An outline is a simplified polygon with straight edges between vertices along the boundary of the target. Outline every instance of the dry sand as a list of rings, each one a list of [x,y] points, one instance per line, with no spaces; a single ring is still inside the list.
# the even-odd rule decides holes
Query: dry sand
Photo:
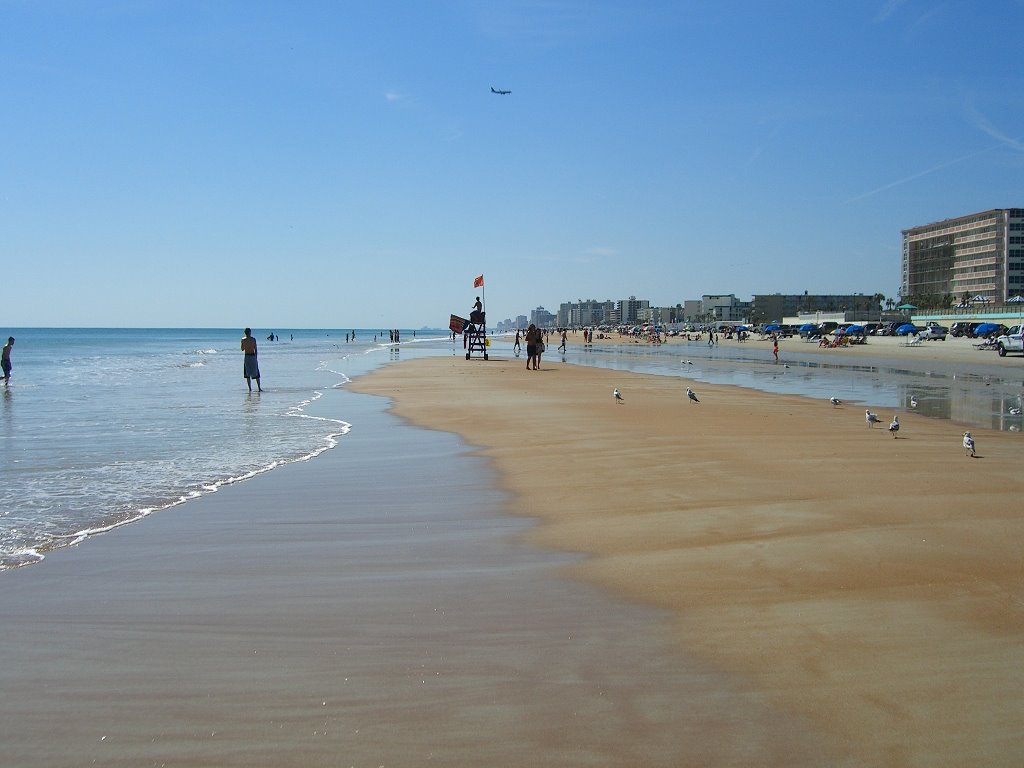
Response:
[[[782,717],[808,720],[830,750],[860,766],[1022,765],[1024,759],[1024,479],[1021,437],[1013,434],[974,429],[979,457],[965,457],[958,425],[902,412],[898,438],[865,424],[863,408],[699,384],[699,405],[686,401],[684,380],[544,362],[542,371],[526,371],[523,359],[500,359],[492,353],[490,361],[438,358],[391,365],[355,382],[355,389],[393,398],[395,413],[420,426],[456,432],[494,462],[514,511],[541,520],[527,535],[534,543],[590,556],[569,568],[576,577],[670,612],[678,652],[744,681],[743,695],[765,701]],[[1013,365],[958,339],[906,351],[896,340],[874,340],[861,349],[821,350],[822,355],[919,355],[947,365]],[[808,353],[816,347],[788,339],[782,347]],[[612,401],[615,386],[624,393],[624,405]]]

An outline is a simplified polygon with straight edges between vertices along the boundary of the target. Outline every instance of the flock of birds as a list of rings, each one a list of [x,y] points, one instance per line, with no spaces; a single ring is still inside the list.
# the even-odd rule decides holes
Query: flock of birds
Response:
[[[976,456],[975,442],[970,431],[963,433],[962,444],[966,454],[972,457]],[[865,413],[865,419],[868,427],[873,428],[875,424],[884,423],[877,414],[866,408]],[[899,416],[894,414],[887,430],[896,438],[900,428]],[[700,403],[700,400],[692,388],[687,385],[686,392],[689,403]],[[616,404],[624,404],[624,398],[619,388],[614,388],[613,397]],[[840,406],[843,401],[833,395],[828,399],[834,408]],[[1011,415],[1021,415],[1023,409],[1015,407],[1008,410]],[[910,400],[910,406],[915,409],[919,403],[913,395]]]

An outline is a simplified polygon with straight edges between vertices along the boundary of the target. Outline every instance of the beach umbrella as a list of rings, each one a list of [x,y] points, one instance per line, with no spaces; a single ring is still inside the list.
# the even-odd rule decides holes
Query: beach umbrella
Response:
[[[971,301],[976,302],[982,303],[986,303],[990,301],[990,297],[988,297],[981,295],[976,296],[972,297]]]
[[[781,328],[780,324],[776,323],[772,323],[764,327],[764,332],[770,332],[779,330]]]
[[[814,323],[805,323],[799,327],[799,331],[806,332],[817,328],[817,325]]]
[[[906,323],[901,325],[896,329],[895,334],[898,335],[906,335],[911,333],[915,333],[917,329],[915,325],[911,323]]]
[[[897,310],[913,310],[918,308],[917,306],[907,303],[897,306]]]
[[[737,326],[736,330],[739,331],[747,331],[748,327],[744,325],[739,325],[741,326]]]
[[[859,325],[851,325],[845,328],[845,334],[864,334],[864,327]]]
[[[987,335],[999,329],[999,324],[993,323],[981,323],[975,328],[974,335],[978,337]]]
[[[1017,295],[1007,300],[1007,303],[1024,303],[1024,296],[1020,295]]]

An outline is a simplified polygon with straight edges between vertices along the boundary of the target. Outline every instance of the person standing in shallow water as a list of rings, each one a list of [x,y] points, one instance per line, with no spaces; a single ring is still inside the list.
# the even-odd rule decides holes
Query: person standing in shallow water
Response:
[[[4,385],[8,385],[12,368],[10,355],[16,339],[13,336],[8,339],[7,343],[2,349],[2,354],[0,354],[0,367],[2,367]]]
[[[257,343],[255,339],[251,334],[251,328],[244,328],[244,335],[241,341],[241,349],[244,354],[243,375],[247,383],[250,394],[252,390],[252,379],[255,379],[259,393],[262,392],[260,381],[260,375],[257,356]]]

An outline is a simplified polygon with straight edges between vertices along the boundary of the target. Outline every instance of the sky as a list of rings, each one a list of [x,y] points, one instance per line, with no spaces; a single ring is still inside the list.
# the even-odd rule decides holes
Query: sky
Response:
[[[449,314],[467,314],[477,293],[472,280],[482,273],[489,323],[580,299],[617,300],[634,296],[668,307],[705,294],[848,293],[898,295],[901,229],[991,208],[1024,207],[1024,76],[1019,35],[1024,25],[1024,0],[889,0],[839,1],[448,0],[255,2],[226,0],[0,0],[0,322],[6,327],[42,326],[323,328],[447,326]]]

